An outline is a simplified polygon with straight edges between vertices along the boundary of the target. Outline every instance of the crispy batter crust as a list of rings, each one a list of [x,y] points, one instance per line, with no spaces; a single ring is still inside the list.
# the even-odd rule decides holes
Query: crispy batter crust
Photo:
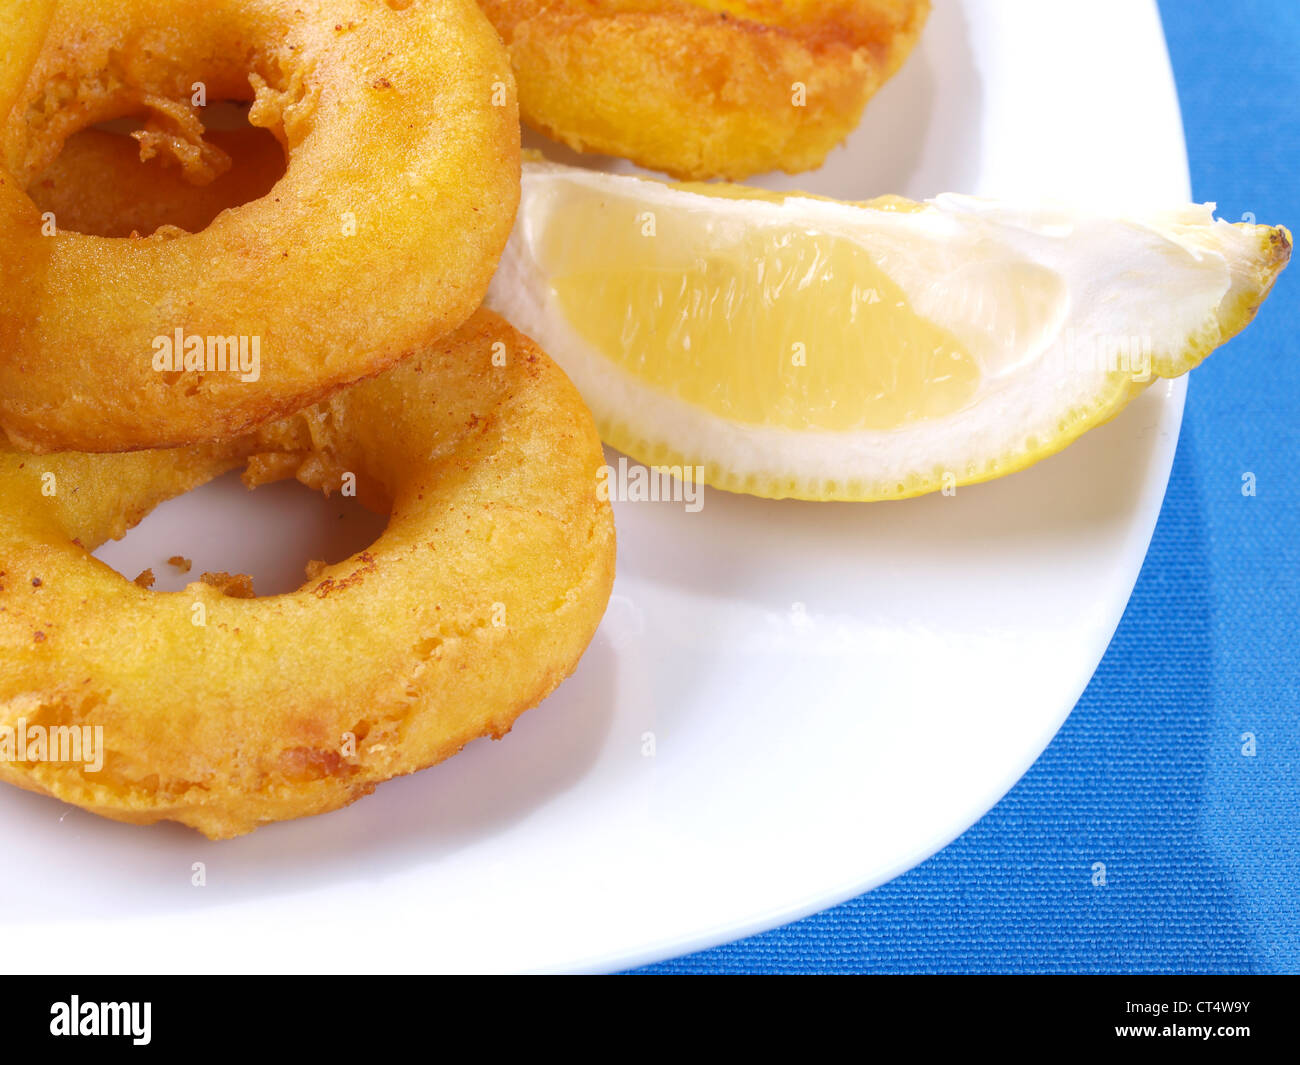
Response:
[[[269,822],[333,810],[369,793],[379,782],[432,765],[484,734],[499,737],[572,672],[603,614],[614,575],[614,535],[610,505],[596,491],[603,456],[590,415],[568,379],[532,342],[486,311],[449,338],[396,368],[230,445],[128,454],[34,456],[0,445],[0,725],[102,726],[107,756],[100,772],[69,763],[0,761],[0,779],[126,822],[180,821],[214,838],[236,836]],[[337,490],[346,471],[356,474],[360,500],[392,514],[378,542],[339,565],[319,567],[298,592],[263,599],[231,598],[241,589],[197,581],[175,594],[140,588],[87,555],[101,540],[121,534],[160,501],[241,464],[249,482],[291,476],[324,491]]]
[[[522,114],[529,124],[576,150],[616,155],[682,179],[741,178],[778,168],[793,173],[816,168],[857,124],[867,100],[897,71],[916,43],[930,10],[927,0],[482,0],[481,5],[507,43],[517,78]]]
[[[518,196],[519,130],[508,58],[499,39],[472,0],[204,0],[83,0],[58,6],[45,44],[17,102],[0,121],[0,424],[14,440],[33,450],[111,451],[199,443],[235,435],[326,397],[340,387],[384,369],[462,324],[479,304],[511,227]],[[53,237],[24,189],[53,163],[67,138],[94,123],[142,111],[151,116],[141,149],[180,160],[192,182],[209,180],[224,167],[220,150],[202,136],[202,110],[190,104],[200,82],[209,100],[252,99],[251,122],[273,131],[289,152],[289,169],[270,194],[222,214],[201,233],[166,230],[138,239],[111,241],[60,229]],[[261,368],[255,381],[227,370],[156,370],[157,342],[180,331],[184,337],[258,339]]]

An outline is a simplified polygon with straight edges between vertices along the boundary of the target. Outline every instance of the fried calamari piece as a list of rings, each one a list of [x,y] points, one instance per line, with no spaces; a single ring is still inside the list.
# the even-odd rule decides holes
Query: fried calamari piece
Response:
[[[124,822],[180,821],[216,839],[246,833],[265,823],[334,810],[371,792],[378,783],[440,762],[479,736],[500,737],[572,672],[596,630],[612,586],[615,546],[611,507],[597,489],[603,457],[591,415],[567,377],[530,341],[489,312],[480,312],[452,337],[373,379],[223,448],[94,455],[70,452],[35,457],[0,443],[0,743],[18,727],[85,729],[102,736],[101,767],[66,761],[0,758],[0,779]],[[327,492],[354,474],[360,501],[391,515],[378,542],[339,564],[313,566],[306,584],[288,595],[245,599],[246,583],[208,575],[177,593],[148,592],[89,556],[90,549],[136,522],[155,504],[241,464],[251,479],[287,475]]]
[[[511,228],[519,192],[519,127],[509,60],[500,39],[473,0],[429,0],[408,4],[347,0],[83,0],[56,5],[42,47],[12,106],[0,110],[0,428],[28,450],[105,452],[196,444],[240,435],[393,365],[460,326],[479,306]],[[203,138],[191,93],[202,84],[210,101],[250,101],[249,123],[274,134],[290,157],[287,170],[271,193],[223,212],[199,233],[168,226],[135,240],[114,241],[53,227],[24,191],[51,166],[74,133],[103,122],[148,113],[141,148],[177,162],[190,181],[209,181],[224,161]],[[25,67],[36,24],[13,53],[0,47],[0,91]]]
[[[576,150],[619,156],[684,179],[740,178],[777,169],[794,173],[816,168],[858,123],[866,102],[900,67],[917,42],[929,11],[929,0],[479,0],[508,45],[518,84],[521,111],[527,123]]]

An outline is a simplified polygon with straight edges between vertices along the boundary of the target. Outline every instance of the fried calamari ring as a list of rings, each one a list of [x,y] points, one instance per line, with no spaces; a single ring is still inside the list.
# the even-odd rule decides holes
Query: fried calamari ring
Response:
[[[159,156],[142,163],[137,142],[126,136],[89,129],[70,137],[58,159],[26,190],[41,212],[51,212],[62,229],[103,237],[149,236],[166,225],[193,233],[204,229],[223,211],[268,194],[285,171],[285,156],[278,142],[268,133],[256,130],[211,132],[207,139],[231,159],[233,166],[208,184],[197,187],[186,180],[182,170]]]
[[[0,445],[0,779],[134,824],[175,819],[215,838],[234,837],[268,822],[331,811],[369,793],[378,782],[437,763],[480,735],[500,736],[571,673],[597,627],[611,588],[614,559],[613,515],[596,488],[603,457],[590,414],[562,372],[526,338],[486,311],[432,350],[230,446],[119,455],[30,455]],[[145,591],[87,554],[158,502],[241,462],[250,485],[289,476],[328,492],[353,473],[361,500],[392,515],[377,543],[342,563],[320,569],[295,593],[258,599],[234,598],[201,581],[173,594]],[[102,726],[103,767],[14,758],[19,724],[54,735],[60,726]]]
[[[519,128],[507,56],[494,30],[470,0],[130,0],[82,0],[57,6],[43,49],[0,133],[0,235],[6,262],[0,294],[0,426],[29,449],[102,451],[189,444],[236,435],[394,364],[461,324],[479,304],[509,233],[518,196]],[[97,122],[147,111],[153,117],[141,147],[177,157],[197,182],[212,176],[221,153],[203,137],[195,86],[210,100],[253,99],[250,122],[275,132],[289,152],[288,170],[270,194],[222,214],[201,232],[115,241],[60,230],[52,236],[24,189],[49,167],[70,135]],[[249,351],[238,370],[230,370],[228,337]],[[178,335],[190,368],[175,369],[169,348]]]
[[[913,48],[929,13],[929,0],[479,0],[506,41],[518,81],[521,110],[527,123],[574,149],[620,156],[683,179],[728,178],[734,180],[779,168],[792,173],[816,168],[858,123],[867,100],[896,72]]]

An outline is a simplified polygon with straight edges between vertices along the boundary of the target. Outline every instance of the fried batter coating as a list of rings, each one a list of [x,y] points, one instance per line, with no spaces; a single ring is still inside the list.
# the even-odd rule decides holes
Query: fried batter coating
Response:
[[[128,0],[82,0],[57,5],[42,49],[13,107],[0,111],[0,425],[15,442],[32,450],[120,451],[201,443],[241,434],[393,365],[464,323],[480,303],[513,223],[519,188],[519,126],[508,57],[496,32],[471,0]],[[270,194],[222,213],[199,233],[165,227],[150,236],[114,241],[52,227],[24,191],[54,162],[67,139],[89,126],[130,115],[149,115],[140,147],[179,162],[190,181],[204,182],[222,169],[215,140],[204,137],[196,84],[210,101],[251,100],[249,122],[274,133],[290,156],[286,173]],[[239,372],[230,370],[230,340],[242,345]],[[9,68],[0,50],[0,89]]]
[[[527,123],[576,150],[620,156],[681,179],[742,178],[778,169],[793,173],[815,169],[858,123],[867,100],[898,70],[917,42],[929,12],[930,0],[479,0],[506,42],[518,83],[521,111]]]
[[[102,726],[103,766],[0,758],[0,779],[127,823],[179,820],[213,838],[233,837],[271,822],[334,810],[370,793],[379,782],[438,763],[481,735],[500,737],[572,672],[598,625],[612,586],[615,547],[611,508],[597,490],[603,456],[591,416],[565,375],[530,341],[489,312],[480,312],[455,334],[412,360],[230,445],[128,454],[25,454],[0,444],[0,729]],[[175,593],[145,591],[87,554],[140,519],[154,504],[241,464],[250,483],[288,476],[328,492],[353,473],[361,502],[392,515],[378,542],[338,565],[317,567],[299,591],[261,599],[236,598],[202,579]]]

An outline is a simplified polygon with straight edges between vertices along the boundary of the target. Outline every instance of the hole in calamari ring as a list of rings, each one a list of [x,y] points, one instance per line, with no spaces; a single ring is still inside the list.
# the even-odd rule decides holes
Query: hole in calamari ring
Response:
[[[246,103],[232,101],[213,104],[205,110],[206,141],[229,157],[232,166],[203,185],[190,183],[173,155],[162,152],[142,161],[141,145],[131,136],[145,128],[145,115],[128,116],[84,129],[69,137],[57,159],[30,183],[26,191],[40,210],[52,215],[58,229],[114,239],[150,235],[167,226],[193,233],[204,231],[220,213],[269,195],[286,171],[287,161],[282,147],[273,132],[250,125]]]

